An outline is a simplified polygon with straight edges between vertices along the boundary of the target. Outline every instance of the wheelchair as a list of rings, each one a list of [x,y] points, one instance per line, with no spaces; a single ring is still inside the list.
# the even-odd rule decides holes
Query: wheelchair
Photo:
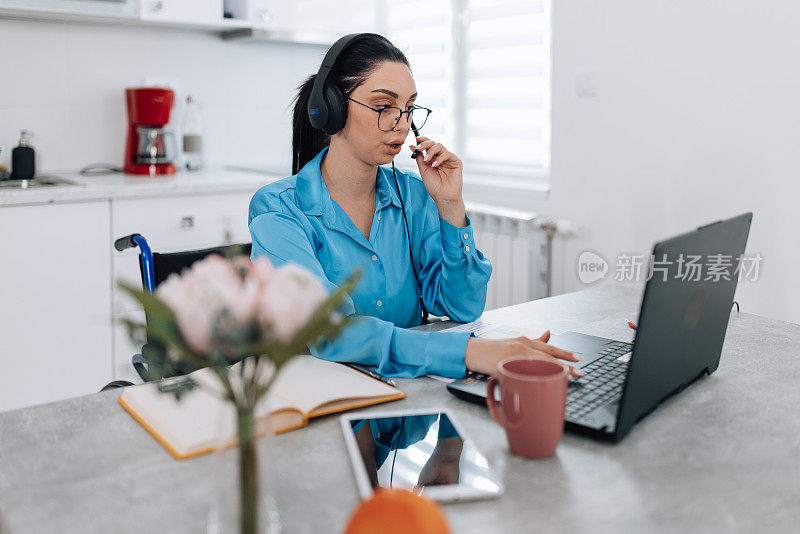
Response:
[[[140,248],[139,263],[143,287],[145,291],[153,293],[158,285],[167,279],[171,273],[179,273],[196,262],[212,254],[227,256],[235,254],[242,254],[251,255],[252,243],[226,245],[196,250],[167,253],[153,253],[145,238],[139,234],[132,234],[116,240],[114,244],[115,249],[120,252],[129,248]],[[148,352],[156,350],[150,339],[142,348],[141,353],[132,355],[132,364],[138,375],[146,382],[151,380],[147,367],[148,363]],[[115,380],[103,387],[101,391],[133,385],[133,383],[125,380]],[[179,369],[177,375],[186,374],[194,369],[189,368]]]

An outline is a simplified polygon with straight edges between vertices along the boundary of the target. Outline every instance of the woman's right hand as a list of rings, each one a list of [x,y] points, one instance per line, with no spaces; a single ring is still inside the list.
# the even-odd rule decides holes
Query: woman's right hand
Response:
[[[547,331],[540,338],[530,339],[524,336],[505,339],[483,339],[471,336],[468,341],[465,356],[465,362],[467,370],[488,375],[496,374],[498,363],[505,358],[514,357],[523,357],[553,361],[564,360],[570,362],[576,362],[580,360],[580,356],[548,344],[551,332]],[[584,372],[569,365],[570,374],[576,377],[583,376]]]

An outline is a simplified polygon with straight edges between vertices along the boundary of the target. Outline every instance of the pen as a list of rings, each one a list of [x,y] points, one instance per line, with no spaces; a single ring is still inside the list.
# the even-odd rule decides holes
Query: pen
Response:
[[[384,377],[375,372],[367,367],[363,366],[359,364],[351,363],[345,363],[345,365],[353,369],[363,373],[375,379],[394,387],[396,384],[394,380]]]

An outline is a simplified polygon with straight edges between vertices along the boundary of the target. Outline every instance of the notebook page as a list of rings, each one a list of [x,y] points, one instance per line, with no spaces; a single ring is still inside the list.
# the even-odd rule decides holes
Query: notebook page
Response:
[[[332,401],[346,399],[373,398],[398,395],[399,391],[395,388],[341,364],[320,359],[310,355],[299,355],[288,362],[281,370],[269,391],[273,394],[288,400],[305,414],[312,412],[315,408]]]

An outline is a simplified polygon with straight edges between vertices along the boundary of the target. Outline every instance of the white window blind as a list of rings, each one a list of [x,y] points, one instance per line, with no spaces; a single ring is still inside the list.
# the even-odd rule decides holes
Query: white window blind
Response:
[[[395,0],[383,4],[385,27],[382,32],[407,54],[419,93],[417,103],[435,110],[421,133],[450,147],[465,162],[465,175],[492,175],[511,179],[545,178],[549,170],[550,110],[549,0]]]

